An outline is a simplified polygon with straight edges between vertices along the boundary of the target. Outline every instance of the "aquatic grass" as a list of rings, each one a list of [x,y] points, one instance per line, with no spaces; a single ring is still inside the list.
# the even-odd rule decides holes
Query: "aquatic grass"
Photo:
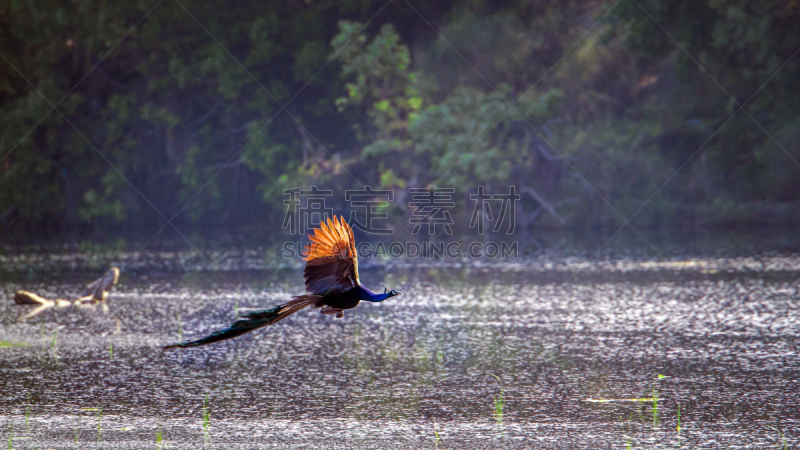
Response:
[[[113,343],[110,343],[109,348],[109,361],[113,361]]]
[[[203,426],[204,428],[208,428],[210,420],[210,412],[208,406],[208,395],[206,395],[204,401],[202,411]]]
[[[96,412],[97,420],[97,441],[100,442],[102,441],[102,407],[99,408],[95,407],[85,407],[80,409],[81,411]],[[78,432],[76,428],[75,433],[75,438],[76,444],[78,441]]]
[[[204,432],[204,442],[210,442],[210,432],[209,428],[210,424],[210,410],[208,402],[208,395],[206,395],[204,399],[202,411],[202,415]]]
[[[159,450],[163,448],[163,444],[162,439],[163,441],[163,435],[161,430],[161,426],[162,425],[158,424],[156,432],[155,431],[156,446]]]
[[[661,374],[656,374],[654,379],[650,397],[635,398],[601,399],[587,398],[582,401],[594,403],[650,403],[653,423],[653,427],[660,427],[660,419],[658,411],[658,406],[660,398],[659,380],[669,377]],[[626,424],[623,429],[624,447],[628,449],[634,448],[634,443],[632,435],[629,430]],[[642,407],[636,410],[638,422],[642,422],[647,418],[643,414]],[[680,440],[680,404],[678,404],[677,417],[677,428],[679,440]],[[634,419],[634,410],[629,413],[629,423],[633,425]],[[624,416],[620,416],[622,422]]]
[[[632,436],[627,433],[623,435],[625,439],[625,448],[628,450],[632,449],[634,445],[633,444],[633,440]],[[630,412],[629,419],[629,423],[633,423],[633,412]]]
[[[8,449],[13,449],[13,423],[11,422],[9,422],[9,432]]]
[[[176,313],[176,318],[178,327],[179,337],[180,340],[183,340],[183,327],[179,313]]]
[[[102,407],[98,409],[97,410],[97,441],[98,443],[102,442]]]
[[[499,396],[495,398],[494,403],[496,420],[499,424],[503,424],[503,409],[504,405],[503,392],[502,387]]]
[[[0,348],[16,348],[29,346],[27,342],[22,342],[10,341],[0,340]]]
[[[681,437],[680,435],[681,429],[681,405],[679,402],[677,405],[677,432],[678,438],[680,441]]]
[[[439,448],[440,436],[437,430],[437,425],[435,421],[434,422],[434,428],[433,428],[435,439],[435,443],[434,448]]]
[[[53,339],[50,340],[50,351],[54,356],[58,356],[58,330],[62,327],[57,327],[55,331],[53,331]]]
[[[434,356],[432,363],[435,375],[438,375],[443,368],[444,352],[443,354],[442,346],[443,346],[441,337],[438,338],[436,348]]]
[[[56,364],[60,363],[59,362],[58,351],[58,332],[61,327],[57,327],[54,332],[52,338],[50,342],[50,355],[53,359]]]
[[[779,433],[781,439],[781,443],[774,446],[776,448],[781,449],[779,450],[784,450],[789,448],[785,437],[783,432],[779,429],[770,425],[766,425],[767,428],[771,428]]]
[[[498,425],[503,425],[503,420],[504,398],[503,399],[504,392],[502,384],[502,380],[497,376],[490,373],[490,375],[497,379],[500,384],[500,391],[499,396],[496,396],[493,403],[494,403],[495,413],[494,413],[496,421]]]
[[[659,380],[668,377],[664,375],[657,374],[655,379],[653,383],[652,392],[652,406],[653,422],[653,426],[656,427],[660,425],[660,421],[658,411],[659,389],[657,384]]]

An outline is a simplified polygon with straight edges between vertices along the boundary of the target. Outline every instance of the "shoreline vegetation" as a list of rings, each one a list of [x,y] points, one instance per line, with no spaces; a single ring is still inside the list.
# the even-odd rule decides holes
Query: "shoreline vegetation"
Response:
[[[728,202],[718,202],[710,205],[700,204],[679,204],[666,211],[661,211],[645,220],[631,220],[637,230],[685,230],[710,231],[714,230],[741,231],[756,229],[774,229],[779,230],[789,227],[800,226],[800,202],[776,202],[772,203],[751,201],[738,203]],[[104,223],[101,219],[87,223],[61,224],[49,223],[36,223],[20,228],[17,223],[5,225],[7,231],[0,239],[0,243],[23,243],[43,233],[55,236],[81,236],[88,234],[121,231],[126,232],[156,232],[163,223],[156,216],[141,220],[131,219],[121,222]],[[597,231],[606,230],[610,232],[624,224],[620,219],[606,216],[605,220],[583,221],[578,220],[565,222],[544,219],[523,229],[518,227],[515,233],[560,232],[574,232],[589,229]],[[228,229],[234,232],[247,232],[260,233],[266,230],[274,230],[276,226],[257,221],[222,224],[199,224],[188,221],[174,221],[184,229],[200,232],[211,229]],[[474,230],[463,230],[452,237],[456,239],[469,237],[474,234]],[[396,228],[397,235],[405,238],[408,230]],[[469,220],[469,216],[458,218],[454,220]]]
[[[457,223],[469,222],[473,195],[506,193],[512,185],[520,196],[516,206],[517,229],[575,229],[631,223],[638,228],[669,226],[709,227],[798,225],[800,216],[800,110],[799,6],[790,2],[652,0],[646,3],[586,0],[554,4],[546,1],[396,2],[250,2],[231,8],[212,2],[189,4],[112,3],[80,0],[67,4],[45,0],[41,2],[8,2],[0,6],[0,216],[0,230],[139,227],[171,219],[183,226],[225,226],[263,224],[278,228],[285,218],[288,191],[316,186],[335,193],[325,205],[338,213],[354,208],[344,192],[367,187],[391,193],[391,199],[376,195],[377,209],[399,218],[411,208],[411,188],[452,188]]]

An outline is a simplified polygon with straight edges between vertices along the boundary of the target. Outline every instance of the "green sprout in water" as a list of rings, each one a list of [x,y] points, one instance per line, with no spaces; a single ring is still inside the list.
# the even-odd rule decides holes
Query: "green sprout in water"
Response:
[[[204,401],[203,407],[202,409],[203,427],[207,429],[210,421],[210,412],[208,406],[208,395],[206,395]]]
[[[8,447],[9,449],[13,449],[13,423],[10,422],[9,425],[9,434]]]
[[[180,316],[177,312],[176,314],[176,318],[178,326],[179,335],[179,339],[182,340],[183,340],[183,330],[182,323],[180,317]]]
[[[27,399],[27,404],[25,414],[25,427],[27,432],[30,432],[29,419],[30,419],[31,411],[30,402],[31,404],[31,396],[32,395],[28,394]]]
[[[503,392],[502,387],[499,396],[495,398],[494,402],[496,419],[498,423],[502,424],[503,420],[503,406],[504,402],[503,397]]]
[[[204,433],[204,440],[209,442],[210,438],[209,428],[210,420],[210,410],[208,404],[208,395],[206,395],[204,401],[202,410],[202,414]]]
[[[86,411],[97,412],[97,441],[101,443],[102,435],[102,430],[101,426],[102,416],[102,408],[86,407],[79,410]],[[75,438],[76,444],[78,441],[78,432],[76,428],[75,433]]]
[[[633,447],[633,442],[632,437],[626,434],[625,437],[625,447],[627,450],[631,450]],[[631,412],[629,418],[630,422],[633,422],[633,412]]]
[[[499,380],[497,381],[501,383],[499,396],[495,397],[494,401],[495,413],[495,418],[498,425],[502,425],[503,421],[503,410],[504,402],[503,395],[504,393],[502,385],[502,380],[497,376],[493,374],[488,374]]]
[[[437,430],[437,425],[435,421],[434,423],[434,428],[435,444],[434,448],[438,448],[440,440],[440,436]]]
[[[158,428],[155,434],[156,441],[156,445],[159,449],[163,448],[163,442],[162,444],[163,437],[160,424],[158,424]]]
[[[659,390],[657,385],[658,381],[662,379],[668,377],[657,373],[656,379],[654,381],[652,389],[652,403],[653,425],[654,427],[659,426],[660,422],[658,411]]]
[[[54,354],[56,352],[57,340],[58,329],[57,327],[53,335],[53,337],[51,343],[51,350]]]
[[[767,425],[767,427],[772,429],[778,432],[780,436],[781,440],[781,444],[776,445],[775,448],[778,448],[782,450],[790,448],[787,445],[786,439],[782,431],[779,429],[770,425]]]
[[[677,430],[678,438],[680,439],[681,424],[680,411],[681,406],[679,402],[677,405]]]
[[[109,347],[109,361],[113,361],[113,343],[111,343]]]
[[[97,441],[100,442],[102,441],[102,430],[101,426],[102,416],[102,408],[97,409]]]

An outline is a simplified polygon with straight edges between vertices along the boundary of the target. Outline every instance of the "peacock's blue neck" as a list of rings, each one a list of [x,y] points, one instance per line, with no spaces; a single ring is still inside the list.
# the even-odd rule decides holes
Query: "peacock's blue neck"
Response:
[[[370,291],[362,286],[359,286],[361,292],[360,293],[359,299],[363,301],[376,302],[380,302],[385,300],[390,297],[390,293],[375,294]]]

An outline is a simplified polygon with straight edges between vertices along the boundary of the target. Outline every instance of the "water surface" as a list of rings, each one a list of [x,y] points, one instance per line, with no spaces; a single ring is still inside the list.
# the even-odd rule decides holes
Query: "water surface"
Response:
[[[282,322],[236,339],[205,347],[163,352],[160,347],[182,338],[197,338],[229,324],[241,311],[280,304],[303,290],[300,261],[272,260],[268,248],[221,247],[197,253],[192,249],[144,250],[126,244],[113,248],[5,248],[0,284],[6,296],[0,307],[0,435],[15,448],[156,448],[158,443],[176,448],[327,447],[368,448],[626,448],[753,448],[797,446],[800,429],[800,360],[796,343],[800,325],[800,256],[793,251],[676,254],[665,249],[659,256],[543,251],[504,261],[365,261],[360,278],[370,289],[395,288],[405,294],[380,304],[363,304],[338,319],[307,309]],[[25,322],[17,319],[30,308],[14,305],[10,297],[20,287],[50,297],[74,295],[112,264],[125,265],[120,283],[109,298],[110,311],[71,308],[47,311]]]

